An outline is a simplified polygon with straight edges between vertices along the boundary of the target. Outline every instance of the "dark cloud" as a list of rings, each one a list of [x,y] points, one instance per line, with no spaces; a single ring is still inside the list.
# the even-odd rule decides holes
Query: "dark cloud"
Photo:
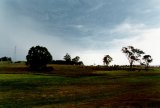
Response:
[[[28,50],[31,46],[40,44],[45,46],[49,48],[54,55],[58,58],[68,52],[75,53],[90,50],[95,50],[93,51],[108,49],[113,47],[112,42],[116,39],[125,39],[129,37],[135,36],[137,28],[129,27],[132,26],[139,25],[143,24],[149,26],[157,25],[156,21],[160,17],[156,15],[159,11],[156,7],[152,7],[156,4],[152,1],[148,0],[0,0],[0,25],[1,47],[0,56],[7,55],[7,54],[12,56],[14,52],[14,48],[16,45],[19,50],[19,59],[25,59],[25,56]],[[123,26],[126,24],[130,26]]]

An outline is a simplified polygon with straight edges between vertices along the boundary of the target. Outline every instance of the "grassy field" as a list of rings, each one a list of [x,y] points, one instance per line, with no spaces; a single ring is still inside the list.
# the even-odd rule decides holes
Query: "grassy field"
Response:
[[[142,71],[138,72],[136,71],[132,72],[124,71],[93,71],[92,69],[79,66],[75,66],[53,65],[54,69],[54,72],[44,74],[44,73],[31,72],[27,70],[26,66],[22,64],[13,64],[9,65],[1,65],[0,68],[0,108],[61,108],[73,108],[71,107],[86,108],[130,108],[160,108],[160,73],[159,69],[155,69],[151,71]]]

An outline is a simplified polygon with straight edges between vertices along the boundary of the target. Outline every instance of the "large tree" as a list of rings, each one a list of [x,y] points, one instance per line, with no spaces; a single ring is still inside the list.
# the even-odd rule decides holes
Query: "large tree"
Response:
[[[135,48],[132,46],[127,46],[129,47],[124,47],[123,46],[122,51],[126,56],[130,64],[130,69],[132,70],[133,63],[136,61],[137,61],[141,63],[141,59],[140,58],[143,53],[144,55],[144,52],[142,50]]]
[[[39,46],[33,47],[35,46],[31,47],[29,51],[28,50],[28,55],[26,57],[27,61],[27,65],[32,69],[36,70],[40,70],[46,67],[46,65],[52,61],[52,57],[50,53],[46,47]]]
[[[152,58],[150,55],[144,55],[142,59],[145,61],[144,63],[146,67],[145,66],[146,70],[148,70],[149,64],[150,63],[154,60]]]
[[[111,61],[113,61],[112,57],[109,56],[111,55],[105,55],[103,59],[103,63],[108,66]]]

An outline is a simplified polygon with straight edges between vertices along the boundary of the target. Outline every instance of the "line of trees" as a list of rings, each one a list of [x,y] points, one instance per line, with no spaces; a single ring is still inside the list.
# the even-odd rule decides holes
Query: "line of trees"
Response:
[[[66,53],[66,54],[63,59],[65,60],[54,60],[53,59],[52,64],[59,64],[72,65],[83,65],[83,62],[78,60],[80,60],[80,58],[81,57],[77,56],[73,58],[71,58],[70,54]]]
[[[53,64],[57,64],[74,65],[83,65],[83,62],[78,60],[80,60],[80,57],[78,56],[73,57],[75,58],[71,58],[70,54],[66,53],[66,55],[62,58],[65,60],[53,60],[52,56],[46,47],[40,46],[34,46],[30,48],[26,57],[27,61],[26,63],[30,68],[34,70],[38,70],[45,69],[47,65],[48,64],[52,63]],[[132,46],[128,46],[126,47],[122,47],[122,54],[123,52],[126,56],[129,62],[130,68],[130,70],[132,70],[134,63],[137,62],[141,65],[145,66],[145,69],[148,70],[149,66],[149,65],[153,60],[151,56],[152,55],[147,55],[143,50],[136,48]],[[105,55],[103,59],[103,61],[104,65],[108,66],[113,60],[113,58],[109,55]],[[7,61],[12,62],[12,61],[11,57],[7,57],[5,56],[0,58],[0,61]]]
[[[5,57],[1,57],[0,60],[1,61],[3,61],[12,62],[12,61],[11,57],[9,57],[3,56]]]
[[[124,47],[123,46],[122,51],[126,56],[130,64],[130,70],[132,70],[133,65],[135,62],[139,62],[141,64],[139,65],[144,65],[147,70],[149,66],[149,62],[150,64],[153,60],[151,56],[152,55],[145,55],[144,56],[145,52],[139,49],[135,48],[132,46],[127,46],[129,47]]]
[[[71,57],[68,53],[64,56],[63,60],[52,60],[52,56],[46,47],[38,46],[35,47],[31,47],[29,51],[28,50],[28,55],[26,57],[27,61],[26,64],[32,69],[36,70],[40,70],[46,68],[46,65],[50,63],[57,64],[61,64],[78,65],[83,65],[83,62],[78,60],[80,60],[80,57],[78,56],[71,58]],[[126,47],[122,47],[122,54],[123,52],[126,56],[129,62],[130,66],[130,70],[132,70],[132,68],[135,62],[141,63],[140,64],[140,65],[144,65],[147,70],[149,66],[149,65],[153,60],[151,56],[152,55],[145,55],[144,56],[145,52],[137,48],[135,48],[132,46],[128,46]],[[113,58],[109,55],[105,55],[103,59],[103,61],[104,65],[108,66],[113,60]],[[10,58],[5,57],[0,59],[11,60],[11,58]]]
[[[62,64],[77,65],[83,65],[83,62],[78,60],[80,60],[80,58],[81,57],[77,56],[72,59],[71,60],[71,56],[68,53],[64,56],[64,60],[58,60],[54,61],[51,54],[50,53],[46,47],[40,46],[38,46],[34,47],[34,46],[30,48],[26,57],[27,62],[25,63],[31,68],[29,69],[36,70],[46,70],[47,68],[47,64],[53,63],[56,64]]]
[[[132,70],[134,63],[137,62],[141,65],[144,65],[146,70],[148,70],[149,66],[149,65],[153,60],[151,56],[152,55],[145,55],[145,52],[140,49],[136,48],[135,48],[132,46],[128,46],[126,47],[122,47],[122,54],[123,52],[126,56],[129,62],[130,66],[130,70]],[[104,56],[103,60],[104,64],[108,66],[111,61],[113,61],[112,57],[109,55],[105,55],[107,56]]]

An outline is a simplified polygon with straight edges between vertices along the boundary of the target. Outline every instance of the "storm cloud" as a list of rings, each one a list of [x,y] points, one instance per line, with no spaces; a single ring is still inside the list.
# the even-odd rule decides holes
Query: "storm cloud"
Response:
[[[63,59],[63,57],[66,53],[70,53],[73,56],[79,55],[82,61],[86,64],[102,64],[102,59],[104,55],[109,54],[113,55],[114,60],[113,64],[123,64],[128,62],[121,62],[124,57],[121,51],[121,47],[131,45],[136,46],[143,49],[155,57],[157,53],[154,46],[148,44],[158,39],[159,29],[160,28],[159,24],[160,14],[159,16],[160,8],[160,2],[157,0],[115,0],[1,0],[0,3],[0,56],[10,56],[14,58],[14,52],[15,46],[17,53],[17,60],[25,60],[25,57],[30,47],[37,45],[41,45],[47,47],[53,56],[53,59]],[[152,37],[147,35],[148,32],[155,35]],[[153,64],[157,64],[160,62],[155,60]],[[121,57],[121,59],[117,57],[117,55]],[[148,45],[148,50],[145,46]]]

